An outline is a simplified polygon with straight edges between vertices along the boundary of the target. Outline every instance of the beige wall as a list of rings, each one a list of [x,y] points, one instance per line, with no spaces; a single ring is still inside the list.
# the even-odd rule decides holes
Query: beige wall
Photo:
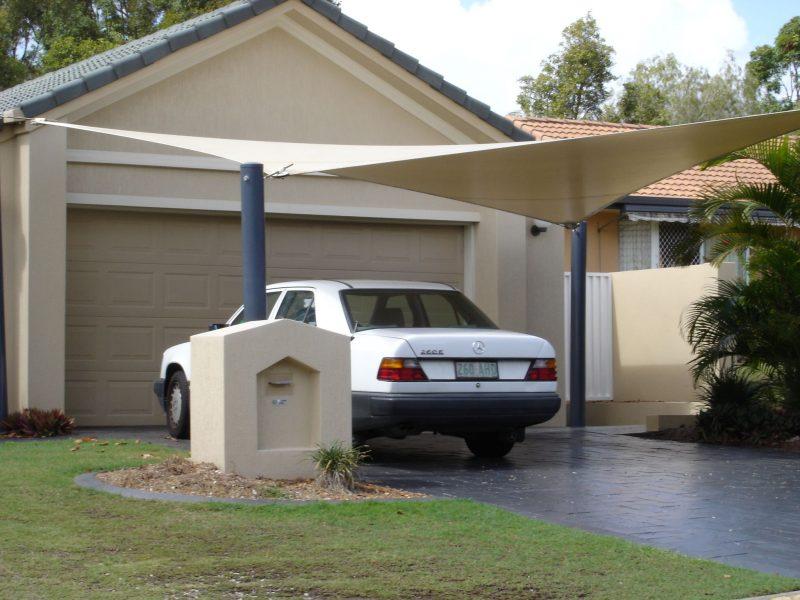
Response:
[[[3,248],[10,411],[30,407],[64,409],[65,252],[66,243],[65,158],[66,138],[63,131],[53,128],[40,128],[11,139],[0,145],[0,199],[2,203]]]
[[[619,210],[604,210],[587,220],[587,272],[616,272],[619,268],[619,231],[618,227],[619,217]],[[564,271],[570,271],[571,249],[571,234],[570,230],[564,230]]]
[[[612,273],[614,356],[614,402],[690,402],[696,398],[687,364],[692,357],[690,346],[683,338],[681,324],[687,309],[692,302],[715,288],[718,280],[718,270],[707,264],[693,266]]]

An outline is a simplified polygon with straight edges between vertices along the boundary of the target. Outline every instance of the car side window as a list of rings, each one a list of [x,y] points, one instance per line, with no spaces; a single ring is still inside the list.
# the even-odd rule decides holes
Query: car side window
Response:
[[[305,290],[293,290],[286,293],[276,316],[277,319],[288,319],[306,323],[312,325],[316,325],[314,297],[313,292]]]
[[[277,301],[280,296],[280,292],[268,292],[266,295],[266,313],[268,319]],[[231,325],[236,325],[240,324],[244,322],[244,311],[242,308],[237,315],[231,323]]]

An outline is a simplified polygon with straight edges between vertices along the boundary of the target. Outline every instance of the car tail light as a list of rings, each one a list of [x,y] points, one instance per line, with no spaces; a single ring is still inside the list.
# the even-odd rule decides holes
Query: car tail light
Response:
[[[525,379],[529,381],[557,381],[557,376],[556,359],[534,359],[531,363],[527,373]]]
[[[410,381],[427,381],[427,377],[416,359],[390,358],[383,358],[379,368],[377,379],[383,381],[397,382]]]

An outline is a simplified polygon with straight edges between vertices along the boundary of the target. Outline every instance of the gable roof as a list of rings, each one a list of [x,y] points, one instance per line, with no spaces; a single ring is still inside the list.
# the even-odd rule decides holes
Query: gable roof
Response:
[[[268,11],[288,0],[238,0],[220,9],[207,13],[127,43],[56,71],[41,76],[0,92],[0,113],[18,108],[27,117],[34,117],[142,69],[175,52]],[[420,64],[417,59],[396,48],[393,43],[373,33],[363,24],[347,16],[336,6],[325,0],[302,0],[302,2],[347,32],[365,43],[402,68],[515,141],[527,141],[533,138],[504,117],[492,111],[488,105],[470,96],[462,89],[446,81],[443,76]]]
[[[654,183],[631,194],[628,197],[692,200],[700,199],[709,187],[731,185],[741,182],[750,183],[761,183],[775,180],[772,175],[762,164],[752,160],[739,160],[702,170],[698,167],[691,168]],[[653,125],[629,124],[598,121],[559,119],[536,117],[521,117],[511,116],[512,123],[539,141],[582,137],[658,127]]]

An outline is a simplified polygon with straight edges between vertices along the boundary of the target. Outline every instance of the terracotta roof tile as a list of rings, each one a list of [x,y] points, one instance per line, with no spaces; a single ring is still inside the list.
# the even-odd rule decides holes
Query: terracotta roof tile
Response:
[[[749,160],[741,160],[703,170],[694,167],[652,184],[630,195],[639,196],[689,199],[699,199],[710,186],[730,185],[740,181],[751,183],[771,181],[773,177],[768,170],[757,162]],[[657,127],[650,125],[627,124],[597,121],[558,119],[550,118],[509,116],[516,127],[530,134],[538,141],[573,138],[622,132]]]

